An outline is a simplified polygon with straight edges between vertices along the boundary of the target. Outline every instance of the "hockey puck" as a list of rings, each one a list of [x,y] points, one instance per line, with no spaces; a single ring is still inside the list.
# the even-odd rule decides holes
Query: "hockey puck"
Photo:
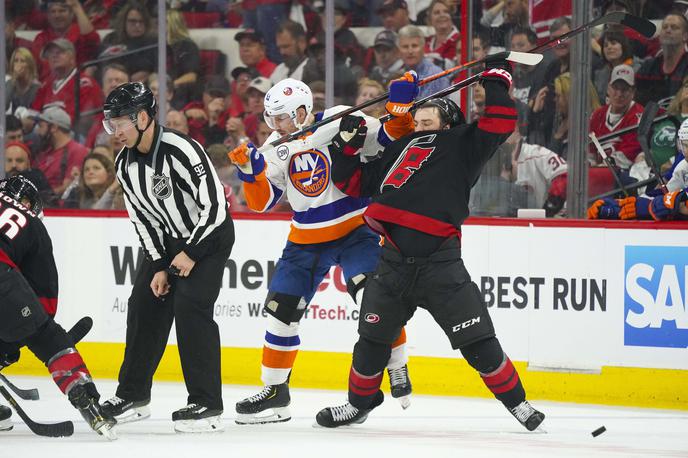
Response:
[[[591,433],[593,437],[596,437],[600,435],[606,431],[606,430],[605,426],[602,426],[598,428]]]

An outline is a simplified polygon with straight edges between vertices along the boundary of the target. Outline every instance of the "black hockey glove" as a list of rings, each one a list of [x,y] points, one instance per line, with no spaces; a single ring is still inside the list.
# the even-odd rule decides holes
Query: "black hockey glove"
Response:
[[[492,59],[488,58],[485,63],[485,70],[481,79],[484,81],[496,81],[505,85],[508,91],[512,83],[512,78],[511,74],[513,70],[509,61],[499,58],[494,58]]]
[[[553,195],[549,195],[542,208],[545,210],[546,217],[553,217],[559,213],[562,209],[564,207],[565,201],[562,197]]]
[[[367,133],[367,127],[365,124],[365,120],[362,116],[347,115],[340,121],[339,132],[332,138],[331,151],[343,154],[347,156],[352,156],[356,154],[359,149],[363,147]]]
[[[19,360],[20,354],[19,346],[15,343],[6,343],[0,341],[0,370],[11,365],[15,363]]]

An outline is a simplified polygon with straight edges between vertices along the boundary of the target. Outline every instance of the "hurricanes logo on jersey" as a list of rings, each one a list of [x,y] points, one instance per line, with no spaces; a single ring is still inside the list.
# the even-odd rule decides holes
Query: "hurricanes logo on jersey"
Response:
[[[300,192],[306,196],[313,197],[320,195],[327,187],[330,181],[330,162],[323,152],[314,149],[294,154],[291,158],[289,165],[289,175],[292,185]]]
[[[383,181],[381,186],[381,190],[386,186],[391,186],[395,188],[399,188],[405,184],[412,176],[430,157],[436,147],[432,144],[437,134],[432,134],[416,138],[411,141],[401,153]]]

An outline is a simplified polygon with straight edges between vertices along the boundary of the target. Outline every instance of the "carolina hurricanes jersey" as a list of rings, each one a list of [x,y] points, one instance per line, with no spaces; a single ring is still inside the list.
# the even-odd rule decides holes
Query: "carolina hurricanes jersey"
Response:
[[[590,122],[590,130],[598,137],[609,134],[624,128],[635,126],[639,123],[643,110],[643,106],[635,102],[631,102],[631,106],[621,118],[615,122],[612,122],[613,115],[610,112],[610,106],[606,105],[597,109],[592,115]],[[637,155],[641,152],[641,148],[637,138],[637,131],[632,131],[600,143],[607,155],[614,158],[618,166],[624,169],[629,169],[634,162]],[[602,159],[593,145],[589,153],[593,155],[595,163],[601,163]]]
[[[370,199],[347,196],[334,185],[331,176],[331,156],[329,150],[331,139],[338,131],[340,121],[336,120],[318,129],[310,136],[260,151],[266,159],[265,180],[258,179],[253,183],[242,183],[248,206],[254,211],[263,212],[274,206],[285,193],[293,212],[291,229],[288,239],[294,243],[303,244],[321,243],[339,239],[365,223],[362,216]],[[368,130],[363,149],[365,155],[374,155],[397,137],[406,134],[386,125],[382,127],[377,119],[356,112],[354,114],[365,117]],[[315,122],[348,108],[344,106],[336,106],[316,115]],[[276,131],[266,141],[266,145],[280,137]]]
[[[517,159],[517,175],[516,184],[529,189],[535,199],[534,202],[537,208],[542,208],[546,198],[549,187],[553,179],[563,174],[567,173],[567,164],[561,157],[552,151],[542,146],[522,143],[519,155]]]
[[[10,196],[0,193],[0,261],[19,270],[32,288],[46,311],[50,316],[54,316],[57,309],[58,283],[58,276],[50,237],[40,218]]]

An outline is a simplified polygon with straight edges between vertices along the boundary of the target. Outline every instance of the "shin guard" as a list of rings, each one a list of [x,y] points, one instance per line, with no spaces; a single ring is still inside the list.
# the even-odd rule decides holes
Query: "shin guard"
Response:
[[[64,394],[68,394],[73,387],[80,385],[92,384],[92,378],[79,352],[74,348],[67,348],[54,355],[47,363],[48,368],[55,382],[59,388]]]

